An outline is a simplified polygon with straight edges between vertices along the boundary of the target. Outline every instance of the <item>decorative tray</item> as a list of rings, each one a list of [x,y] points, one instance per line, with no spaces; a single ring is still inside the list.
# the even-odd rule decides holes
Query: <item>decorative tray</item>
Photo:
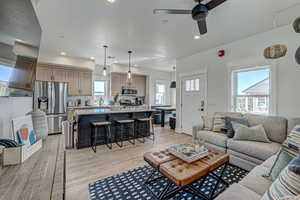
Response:
[[[201,159],[207,156],[208,156],[208,150],[205,148],[198,152],[196,149],[194,144],[181,144],[173,146],[169,148],[168,147],[168,151],[175,156],[184,161],[190,163]]]

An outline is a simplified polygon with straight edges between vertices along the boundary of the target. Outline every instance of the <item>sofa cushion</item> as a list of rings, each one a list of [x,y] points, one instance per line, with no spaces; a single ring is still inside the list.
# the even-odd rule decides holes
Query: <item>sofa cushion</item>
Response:
[[[218,114],[217,113],[214,117],[213,124],[213,131],[216,132],[226,132],[225,118],[226,117]]]
[[[245,114],[246,118],[247,117],[249,124],[249,126],[255,126],[261,124],[264,126],[266,132],[268,137],[271,141],[279,143],[283,143],[285,140],[287,136],[287,123],[288,125],[287,119],[286,119],[282,117],[272,116],[268,116],[249,114]]]
[[[236,118],[244,116],[240,113],[234,112],[217,112],[215,113],[214,114],[214,120],[213,131],[218,132],[225,132],[227,131],[225,121],[225,117],[236,117]]]
[[[261,199],[261,196],[253,191],[239,184],[233,184],[225,191],[219,195],[216,199],[217,200],[257,200]]]
[[[271,142],[268,138],[264,129],[263,125],[259,125],[251,127],[246,126],[239,123],[233,122],[232,123],[235,133],[233,140],[250,141],[263,142],[267,143],[271,143]]]
[[[212,131],[213,127],[214,117],[212,116],[202,116],[203,125],[203,129],[206,130]]]
[[[229,138],[233,138],[234,136],[234,132],[235,134],[232,124],[232,122],[236,122],[244,125],[248,127],[249,125],[248,121],[246,117],[232,117],[226,116],[225,119],[225,123],[227,131],[227,135]]]
[[[272,142],[273,143],[266,143],[250,141],[237,141],[232,139],[228,139],[227,141],[227,145],[228,149],[244,154],[251,156],[260,160],[265,160],[267,159],[278,152],[280,150],[281,146],[280,144]]]
[[[271,185],[272,183],[273,182],[263,177],[264,174],[268,173],[268,172],[270,169],[266,167],[260,165],[260,166],[255,167],[245,178],[241,180],[239,184],[240,184],[257,193],[262,196],[268,189]]]
[[[208,131],[203,130],[198,132],[197,137],[200,137],[205,140],[205,142],[209,143],[222,147],[226,148],[226,146],[228,138],[225,134],[221,133],[220,133],[209,131]]]

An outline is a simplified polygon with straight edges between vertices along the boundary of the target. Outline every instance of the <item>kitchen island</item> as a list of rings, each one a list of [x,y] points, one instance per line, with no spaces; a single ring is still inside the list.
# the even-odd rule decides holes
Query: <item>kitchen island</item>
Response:
[[[111,109],[91,109],[89,110],[78,110],[74,113],[76,120],[76,128],[75,141],[77,148],[91,147],[92,144],[91,139],[91,132],[92,134],[91,123],[94,122],[103,122],[108,121],[112,123],[111,128],[111,136],[112,142],[117,141],[121,139],[116,137],[117,125],[116,120],[135,120],[141,118],[148,118],[152,116],[153,110],[149,109],[119,109],[115,110]],[[102,126],[99,130],[97,141],[97,145],[105,144],[105,130]],[[145,133],[146,137],[150,135],[150,125]],[[127,141],[129,139],[125,133],[123,141]]]

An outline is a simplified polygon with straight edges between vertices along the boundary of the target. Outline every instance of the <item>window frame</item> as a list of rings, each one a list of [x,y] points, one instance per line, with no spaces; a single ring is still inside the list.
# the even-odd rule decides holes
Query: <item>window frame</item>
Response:
[[[107,95],[107,81],[103,80],[93,80],[93,96],[98,97],[106,97]],[[98,82],[103,82],[104,84],[104,95],[96,95],[95,88],[95,83]]]
[[[228,111],[233,112],[235,112],[235,98],[234,94],[236,94],[236,90],[235,85],[237,85],[236,81],[238,80],[233,75],[237,72],[245,72],[254,70],[265,69],[269,69],[269,111],[267,115],[276,115],[277,113],[277,103],[276,105],[277,99],[276,89],[277,87],[277,68],[275,64],[273,63],[264,63],[260,65],[255,65],[244,67],[238,66],[240,67],[230,67],[228,68],[229,76],[229,93],[228,97],[229,97]]]
[[[156,82],[155,85],[155,105],[162,105],[167,104],[167,91],[168,93],[167,88],[167,84],[166,84],[162,82]],[[164,102],[160,104],[157,103],[157,94],[159,93],[158,90],[158,85],[163,85],[165,87],[164,96]]]

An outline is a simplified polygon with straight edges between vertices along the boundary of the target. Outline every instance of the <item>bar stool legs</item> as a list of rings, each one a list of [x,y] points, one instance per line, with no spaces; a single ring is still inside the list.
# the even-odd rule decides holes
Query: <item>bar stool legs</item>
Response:
[[[91,145],[92,149],[96,154],[97,148],[97,141],[99,132],[98,128],[102,127],[104,128],[104,132],[105,142],[106,146],[110,149],[112,149],[111,134],[111,122],[107,122],[109,121],[105,122],[91,122]]]
[[[96,146],[97,140],[97,127],[92,127],[92,135],[91,139],[92,143],[93,143],[91,149],[92,147],[92,149],[96,154],[96,150],[97,144]]]
[[[108,126],[104,126],[104,127],[106,130],[106,146],[110,149],[112,149],[112,142],[111,137],[112,139],[111,132],[111,126],[110,125]]]
[[[117,133],[117,138],[115,138],[116,144],[121,148],[123,147],[124,135],[124,128],[126,127],[128,135],[128,140],[131,144],[135,145],[135,135],[134,120],[118,120],[115,122],[119,125],[120,129],[119,130],[117,128],[117,132],[121,133],[120,134],[120,137],[118,137],[119,134]],[[120,132],[119,131],[120,130]]]
[[[115,140],[116,144],[121,148],[123,147],[123,137],[124,139],[123,134],[123,128],[122,124],[118,125],[120,126],[120,137],[118,137],[118,133],[117,135],[116,133],[117,137]],[[120,142],[117,140],[120,139]],[[117,128],[117,132],[119,131]]]

